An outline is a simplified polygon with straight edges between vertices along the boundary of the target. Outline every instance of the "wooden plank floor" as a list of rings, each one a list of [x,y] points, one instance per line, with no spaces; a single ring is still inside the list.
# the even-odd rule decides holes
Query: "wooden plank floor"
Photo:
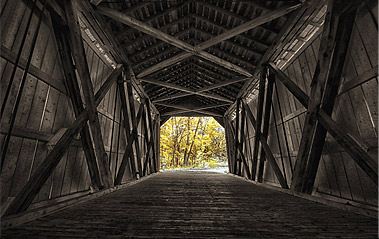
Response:
[[[177,238],[377,238],[377,220],[299,198],[252,184],[238,178],[223,174],[207,172],[163,172],[162,173],[129,187],[90,201],[79,204],[62,211],[18,227],[3,231],[1,238]]]

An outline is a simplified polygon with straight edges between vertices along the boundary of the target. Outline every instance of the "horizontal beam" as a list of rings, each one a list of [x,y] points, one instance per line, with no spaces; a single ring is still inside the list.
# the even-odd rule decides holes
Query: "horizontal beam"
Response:
[[[192,93],[180,92],[179,93],[171,95],[165,96],[152,100],[153,104],[157,104],[159,102],[170,100],[183,97],[193,95]]]
[[[224,97],[223,97],[216,95],[210,94],[203,92],[198,92],[194,90],[190,89],[180,86],[165,82],[151,79],[140,79],[141,81],[169,88],[182,91],[188,93],[195,95],[199,95],[208,98],[216,99],[217,100],[226,102],[233,103],[233,101]]]
[[[172,112],[175,114],[189,112],[196,112],[200,113],[214,116],[218,117],[222,117],[222,115],[201,109],[201,107],[190,107],[183,105],[178,105],[163,103],[157,103],[157,105],[160,105],[173,108],[179,109],[182,111]],[[167,115],[172,115],[171,112],[167,112],[167,113],[162,114],[162,116]],[[205,109],[214,108],[214,106],[205,106]]]
[[[197,92],[202,92],[211,90],[219,88],[232,84],[248,80],[250,78],[234,78],[236,79],[232,79],[224,81],[207,86],[202,88],[198,90],[195,91]]]
[[[34,76],[40,80],[54,88],[59,91],[67,95],[66,89],[63,80],[56,79],[52,77],[35,66],[31,64],[29,68],[29,69],[28,73]],[[15,64],[17,56],[18,55],[2,45],[0,51],[1,57],[13,64]],[[21,57],[17,66],[23,70],[25,70],[27,62],[24,58]]]
[[[168,116],[169,117],[215,117],[214,115],[207,113],[192,112],[188,111],[190,112],[176,113],[170,113],[166,114],[165,112],[164,116],[162,113],[162,117]]]

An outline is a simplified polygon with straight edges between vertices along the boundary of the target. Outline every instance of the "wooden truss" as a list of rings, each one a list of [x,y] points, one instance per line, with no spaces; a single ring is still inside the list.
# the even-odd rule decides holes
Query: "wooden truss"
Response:
[[[76,118],[69,128],[65,130],[41,164],[3,214],[7,216],[25,211],[30,205],[76,137],[80,132],[80,138],[86,158],[92,186],[95,191],[112,187],[121,183],[128,162],[130,165],[130,169],[134,178],[157,172],[159,165],[157,154],[155,150],[159,126],[159,122],[154,122],[151,115],[151,108],[149,99],[143,99],[136,117],[134,108],[135,103],[132,91],[133,87],[130,74],[127,83],[127,99],[124,86],[125,81],[120,75],[123,70],[123,65],[117,65],[104,82],[98,91],[94,93],[87,62],[85,55],[81,33],[78,20],[76,5],[74,1],[64,1],[64,11],[58,6],[52,3],[50,7],[54,8],[52,19],[57,44],[66,82],[67,92],[70,96],[74,112]],[[128,144],[120,167],[114,180],[110,172],[108,156],[105,151],[97,110],[98,106],[117,79],[121,79],[117,83],[121,100],[121,110],[123,114],[125,132]],[[137,129],[141,119],[143,119],[147,145],[147,152],[144,166],[141,159]],[[137,162],[138,172],[136,168],[135,162]],[[132,124],[128,124],[131,118]],[[79,81],[81,85],[80,91]]]
[[[300,192],[310,194],[312,191],[325,141],[327,132],[341,145],[356,163],[377,186],[378,184],[378,176],[373,166],[374,161],[362,146],[358,139],[353,138],[346,130],[341,129],[331,117],[341,79],[357,9],[358,2],[352,2],[348,4],[343,4],[338,1],[329,1],[327,16],[324,25],[321,45],[318,55],[319,56],[312,84],[310,96],[308,96],[273,63],[268,63],[262,67],[260,75],[257,112],[256,113],[257,119],[255,119],[248,105],[242,100],[243,108],[239,108],[241,100],[236,100],[235,135],[231,122],[227,124],[226,130],[229,161],[229,170],[235,174],[241,175],[241,161],[238,153],[244,153],[240,149],[242,144],[238,136],[243,134],[244,129],[243,122],[246,113],[255,129],[255,137],[251,160],[251,174],[244,174],[250,178],[262,183],[265,159],[269,162],[281,186],[287,188],[287,180],[278,166],[275,159],[270,150],[267,141],[274,84],[278,81],[285,86],[306,109],[306,117],[290,189]],[[283,121],[280,104],[278,99],[281,121]],[[280,155],[283,163],[283,155],[279,144]],[[285,137],[287,152],[289,152],[287,138]],[[234,141],[229,138],[234,135]],[[230,121],[226,116],[225,120]]]

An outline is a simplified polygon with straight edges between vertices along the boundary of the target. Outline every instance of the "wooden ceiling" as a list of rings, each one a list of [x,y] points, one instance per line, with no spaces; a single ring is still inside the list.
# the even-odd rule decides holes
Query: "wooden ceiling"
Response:
[[[129,60],[131,71],[141,83],[145,91],[162,116],[222,116],[239,95],[246,81],[252,82],[256,77],[264,57],[268,50],[274,46],[281,32],[293,11],[302,5],[297,1],[253,1],[219,0],[204,1],[172,0],[165,1],[110,0],[101,2],[95,10],[105,16],[106,23],[111,30],[124,54]]]

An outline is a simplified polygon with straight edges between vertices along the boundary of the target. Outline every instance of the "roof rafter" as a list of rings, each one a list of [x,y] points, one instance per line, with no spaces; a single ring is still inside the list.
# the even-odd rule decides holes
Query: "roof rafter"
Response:
[[[141,22],[113,9],[100,6],[97,9],[98,12],[111,18],[115,20],[123,23],[141,31],[145,33],[153,36],[159,39],[175,46],[189,53],[186,57],[181,59],[182,60],[192,55],[196,55],[206,59],[212,61],[216,62],[226,68],[231,69],[239,73],[249,77],[253,75],[241,67],[235,65],[229,62],[203,51],[200,51],[189,44],[179,40],[176,38]],[[138,75],[136,76],[139,78],[148,75],[146,70]],[[179,61],[176,61],[169,64],[172,64]]]
[[[183,46],[182,42],[173,39],[167,40],[167,42],[176,46],[186,51],[186,52],[181,53],[174,58],[170,58],[156,65],[145,70],[137,75],[137,77],[143,77],[156,71],[182,60],[193,55],[196,55],[201,57],[215,62],[227,68],[238,72],[246,76],[251,77],[252,75],[244,70],[240,72],[241,67],[237,66],[233,67],[235,65],[228,62],[203,51],[204,50],[210,47],[228,39],[254,28],[267,22],[269,22],[286,14],[296,9],[302,5],[300,4],[292,4],[288,6],[282,7],[262,16],[256,18],[219,35],[194,47],[186,45]],[[111,17],[113,15],[109,13],[110,9],[105,9],[101,8],[100,12]],[[153,36],[160,37],[163,41],[165,34],[159,31],[154,34],[153,32]],[[119,16],[114,20],[125,20],[125,24],[131,24],[134,22],[126,21],[130,19],[126,18],[124,19]],[[144,31],[149,34],[148,31]]]
[[[201,5],[201,6],[209,8],[224,14],[233,18],[236,20],[244,22],[250,21],[252,19],[238,15],[238,14],[215,5],[205,2],[198,2],[197,4]],[[258,26],[258,27],[266,31],[268,31],[271,33],[278,34],[278,31],[275,30],[267,26],[262,25]],[[267,13],[271,12],[266,10],[265,12]]]
[[[148,25],[152,25],[152,22],[156,20],[160,17],[164,17],[162,16],[167,15],[176,11],[180,8],[182,8],[185,4],[189,4],[189,2],[183,2],[176,6],[166,9],[163,11],[151,16],[148,18],[144,19],[143,23],[147,24]],[[127,36],[131,34],[131,30],[132,31],[135,29],[133,28],[129,28],[124,31],[120,32],[123,36]],[[124,15],[125,13],[123,11]],[[130,15],[128,14],[126,14],[126,15]],[[132,17],[134,16],[129,16]]]

